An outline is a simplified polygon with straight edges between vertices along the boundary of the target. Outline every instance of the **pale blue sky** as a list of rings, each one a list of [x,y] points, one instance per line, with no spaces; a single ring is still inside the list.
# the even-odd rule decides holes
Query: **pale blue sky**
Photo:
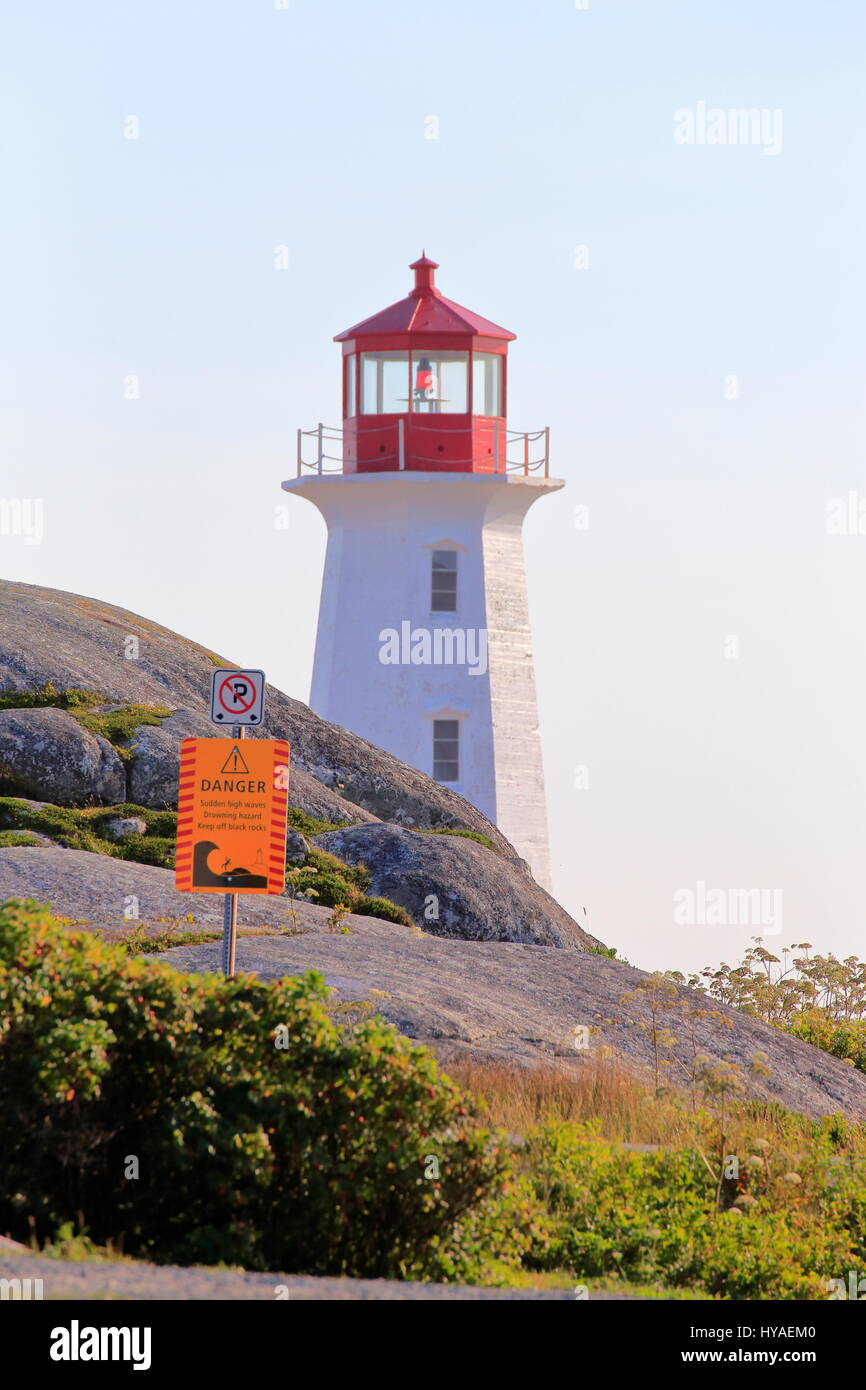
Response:
[[[783,940],[866,955],[863,892],[866,744],[863,725],[865,536],[827,536],[826,502],[853,489],[864,499],[864,10],[852,0],[707,2],[574,0],[333,3],[47,3],[5,18],[0,137],[4,167],[3,497],[43,497],[47,531],[41,547],[0,536],[2,575],[102,597],[141,612],[255,667],[298,698],[308,695],[324,536],[314,509],[292,499],[289,531],[274,529],[280,480],[293,472],[294,429],[339,415],[339,350],[331,335],[406,293],[422,245],[439,262],[443,292],[519,334],[510,354],[510,424],[551,427],[554,470],[569,486],[534,509],[527,526],[527,550],[557,889],[564,903],[638,964],[691,968],[737,955],[757,926],[675,926],[672,896],[685,887],[783,890]],[[782,110],[782,151],[675,144],[674,111],[701,103]],[[589,530],[574,529],[574,506],[589,506]],[[124,399],[124,378],[139,376],[140,400]],[[739,636],[740,660],[725,660],[724,640]],[[589,789],[574,788],[574,767],[586,765]],[[288,270],[274,269],[276,246],[288,247]],[[123,138],[128,116],[140,121],[140,139]],[[586,245],[590,267],[575,269],[575,247]],[[739,399],[725,398],[728,376],[738,377]]]

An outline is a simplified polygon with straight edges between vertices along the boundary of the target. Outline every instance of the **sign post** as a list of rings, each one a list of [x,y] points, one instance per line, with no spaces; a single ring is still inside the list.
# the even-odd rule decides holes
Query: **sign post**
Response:
[[[181,742],[176,873],[176,889],[189,892],[220,892],[225,894],[222,970],[229,979],[235,975],[238,894],[243,893],[281,894],[285,885],[285,849],[287,821],[289,746],[285,740],[244,739],[245,728],[262,720],[265,681],[263,671],[218,671],[213,675],[211,716],[214,722],[230,722],[231,738],[188,738]]]
[[[223,969],[224,976],[233,980],[235,973],[235,965],[237,930],[237,906],[238,896],[236,892],[226,894],[224,905]],[[244,725],[234,725],[232,729],[232,739],[242,740],[244,736]]]

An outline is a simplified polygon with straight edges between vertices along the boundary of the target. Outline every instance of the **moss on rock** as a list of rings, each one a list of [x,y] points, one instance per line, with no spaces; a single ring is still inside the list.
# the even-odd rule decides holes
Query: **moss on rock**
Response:
[[[97,692],[81,688],[58,689],[49,681],[28,691],[13,690],[0,692],[0,709],[35,708],[51,707],[74,711],[103,703],[105,698]]]
[[[166,707],[133,704],[122,706],[114,706],[81,712],[69,709],[79,724],[95,735],[101,735],[111,744],[124,762],[131,762],[135,748],[127,746],[137,729],[146,725],[157,726],[174,712]]]
[[[61,846],[166,868],[174,868],[176,821],[176,813],[159,812],[127,804],[105,807],[80,809],[54,806],[46,803],[35,803],[12,797],[0,797],[0,830],[37,832]],[[147,824],[147,833],[129,835],[118,843],[107,838],[106,827],[111,820],[131,816],[138,817]]]
[[[314,816],[296,807],[287,807],[287,814],[288,825],[305,836],[312,837],[333,830],[343,828],[352,823],[348,821],[333,822]]]
[[[37,836],[31,833],[8,830],[2,830],[0,834],[0,848],[10,848],[17,847],[38,846],[45,842]]]
[[[49,681],[30,690],[0,691],[0,710],[36,708],[58,708],[66,711],[74,717],[80,725],[94,735],[101,735],[113,746],[124,762],[130,762],[134,751],[126,745],[138,728],[144,725],[158,725],[173,713],[172,708],[143,704],[115,705],[106,703],[105,696],[96,691],[76,687],[61,689]]]
[[[492,840],[480,832],[452,827],[439,827],[418,829],[410,826],[414,833],[436,835],[456,836],[470,839],[498,854],[502,853]]]
[[[0,795],[0,836],[16,836],[8,840],[0,837],[0,847],[16,845],[39,845],[39,834],[61,846],[167,869],[175,867],[177,812],[153,810],[130,803],[90,808],[67,808]],[[364,865],[350,866],[335,856],[319,849],[312,849],[299,866],[316,872],[308,885],[316,890],[315,904],[328,907],[345,905],[354,913],[379,917],[385,920],[406,925],[414,925],[408,911],[385,898],[367,896],[371,876]],[[126,835],[120,840],[109,839],[109,826],[114,820],[136,818],[146,823],[146,832]],[[309,834],[337,828],[327,821],[318,821],[297,808],[289,808],[289,822],[297,827],[313,827]]]

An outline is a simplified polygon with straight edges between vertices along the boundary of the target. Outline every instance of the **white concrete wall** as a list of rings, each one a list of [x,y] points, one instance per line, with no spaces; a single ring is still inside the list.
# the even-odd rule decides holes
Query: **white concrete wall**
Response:
[[[490,504],[483,533],[485,593],[490,661],[490,709],[496,781],[496,824],[529,863],[538,882],[550,890],[550,861],[547,817],[522,538],[522,521],[529,503],[510,491],[505,505]]]
[[[348,728],[432,776],[433,718],[460,719],[460,781],[448,784],[494,821],[530,864],[539,883],[550,886],[546,812],[521,537],[522,519],[534,499],[563,484],[553,480],[406,472],[382,474],[312,476],[288,482],[283,486],[316,504],[329,526],[310,705],[326,719]],[[400,628],[407,621],[413,629],[487,630],[487,673],[471,675],[467,666],[426,664],[392,665],[380,661],[382,630]],[[458,605],[455,613],[430,613],[431,553],[434,548],[455,548],[458,554]]]

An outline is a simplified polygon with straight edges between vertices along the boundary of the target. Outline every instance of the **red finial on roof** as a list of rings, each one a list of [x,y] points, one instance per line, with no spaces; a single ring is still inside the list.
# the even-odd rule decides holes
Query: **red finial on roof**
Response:
[[[426,257],[426,253],[422,249],[422,257],[409,266],[415,271],[415,287],[411,293],[415,295],[430,294],[439,294],[434,285],[434,271],[439,268],[437,263],[431,259]]]
[[[455,335],[467,338],[490,337],[505,341],[513,340],[514,334],[448,299],[434,286],[434,273],[439,264],[422,253],[422,257],[410,265],[416,276],[415,286],[406,297],[335,336],[335,341],[410,334],[414,337],[440,334]]]

